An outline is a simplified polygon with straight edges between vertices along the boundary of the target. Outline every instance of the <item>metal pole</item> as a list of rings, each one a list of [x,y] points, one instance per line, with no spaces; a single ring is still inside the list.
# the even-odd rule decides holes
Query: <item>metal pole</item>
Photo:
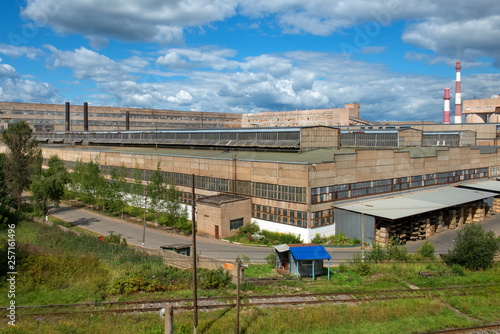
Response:
[[[195,176],[196,175],[192,174],[192,246],[193,268],[193,312],[194,310],[193,317],[193,333],[195,334],[197,333],[198,317],[197,312],[198,314],[197,299],[197,272],[196,255],[197,257],[196,250],[196,219],[195,210],[196,206],[195,191]]]
[[[143,230],[143,239],[142,244],[143,248],[145,246],[145,242],[146,226],[146,217],[147,199],[147,185],[145,185],[144,190],[144,213]]]
[[[239,334],[239,324],[240,304],[240,276],[241,266],[240,261],[237,261],[237,292],[236,311],[236,331],[235,329],[236,334]]]
[[[361,231],[362,235],[361,242],[361,248],[362,256],[361,254],[362,260],[363,262],[364,260],[364,245],[365,241],[364,224],[364,213],[362,213],[361,218]]]
[[[172,305],[166,305],[165,308],[165,334],[172,334],[174,333],[173,328],[173,309]]]

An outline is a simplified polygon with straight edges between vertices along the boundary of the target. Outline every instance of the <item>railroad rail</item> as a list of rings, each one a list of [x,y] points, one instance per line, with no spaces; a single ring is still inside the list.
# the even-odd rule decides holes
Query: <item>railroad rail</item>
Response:
[[[240,297],[240,304],[243,308],[247,306],[266,307],[285,307],[300,304],[319,304],[330,303],[343,304],[348,303],[355,304],[360,303],[400,299],[435,298],[446,296],[461,296],[479,294],[486,291],[484,289],[499,285],[477,285],[419,289],[415,290],[407,289],[398,289],[370,291],[337,292],[327,293],[311,293],[280,295],[248,295]],[[117,314],[128,313],[157,312],[167,304],[172,305],[175,312],[192,309],[192,298],[172,298],[170,299],[111,302],[64,304],[17,306],[16,309],[19,314],[34,316],[52,316],[72,314],[80,314],[111,313]],[[198,302],[198,308],[207,310],[234,307],[236,303],[236,296],[227,296],[223,297],[199,297]],[[0,313],[6,313],[7,307],[0,307]]]
[[[489,325],[472,327],[458,329],[450,329],[431,332],[423,333],[426,334],[443,334],[454,333],[452,334],[459,333],[472,333],[477,334],[490,333],[500,333],[500,324],[493,324]]]

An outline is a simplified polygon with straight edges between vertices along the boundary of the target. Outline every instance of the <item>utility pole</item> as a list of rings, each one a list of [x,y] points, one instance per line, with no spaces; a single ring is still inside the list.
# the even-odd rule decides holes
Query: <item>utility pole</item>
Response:
[[[240,304],[240,282],[241,264],[239,260],[237,262],[237,291],[236,310],[236,331],[235,329],[236,334],[239,334],[239,324]]]
[[[197,294],[197,272],[196,255],[197,257],[196,250],[196,219],[195,210],[196,206],[195,189],[195,174],[192,174],[192,246],[193,268],[193,327],[193,334],[197,334],[198,317]]]
[[[146,246],[145,245],[146,224],[146,218],[147,200],[147,183],[144,188],[144,213],[143,230],[143,236],[142,247]]]

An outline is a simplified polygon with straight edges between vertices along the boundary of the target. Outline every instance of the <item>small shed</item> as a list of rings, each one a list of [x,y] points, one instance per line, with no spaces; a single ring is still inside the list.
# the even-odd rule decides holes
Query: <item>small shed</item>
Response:
[[[173,244],[169,245],[164,245],[159,247],[164,251],[169,251],[188,256],[190,256],[191,245],[187,244]]]
[[[328,260],[328,280],[330,274],[329,265],[331,257],[323,246],[312,244],[300,244],[296,245],[292,244],[291,245],[283,244],[275,247],[276,257],[276,269],[288,270],[290,274],[294,274],[298,277],[313,277],[313,281],[316,276],[322,275],[323,271],[323,263],[325,259]]]

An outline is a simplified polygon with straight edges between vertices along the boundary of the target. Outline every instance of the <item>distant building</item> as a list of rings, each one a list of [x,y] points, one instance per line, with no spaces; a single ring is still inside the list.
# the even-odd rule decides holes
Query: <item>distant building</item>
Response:
[[[276,112],[271,111],[256,113],[243,114],[242,123],[242,127],[263,127],[316,126],[320,125],[327,126],[343,126],[361,124],[374,124],[360,119],[360,103],[352,103],[350,104],[345,104],[345,108],[301,110]]]
[[[161,128],[208,128],[241,127],[241,114],[194,111],[184,111],[115,107],[88,106],[88,131],[131,130],[137,130]],[[17,122],[24,120],[36,131],[40,132],[57,131],[66,131],[66,124],[65,105],[51,104],[27,103],[0,102],[0,130],[4,129]],[[85,118],[83,105],[69,105],[69,118],[68,123],[70,131],[84,131]]]
[[[500,123],[500,95],[493,98],[483,99],[463,100],[463,113],[465,116],[466,123]]]

